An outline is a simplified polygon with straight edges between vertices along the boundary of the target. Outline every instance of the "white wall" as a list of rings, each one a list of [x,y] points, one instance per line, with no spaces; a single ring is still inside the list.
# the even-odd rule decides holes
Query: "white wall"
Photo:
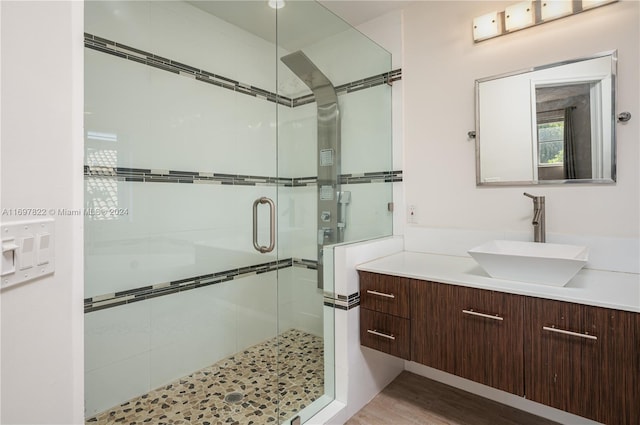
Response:
[[[2,50],[2,95],[1,208],[82,208],[82,195],[82,42],[83,2],[20,2],[2,1],[0,5]],[[1,367],[2,409],[1,424],[83,424],[83,401],[82,217],[54,217],[56,232],[55,250],[56,270],[54,275],[7,289],[0,293],[2,309],[1,328],[2,362]],[[2,221],[17,221],[18,217],[4,215]]]
[[[618,111],[629,111],[634,116],[630,122],[617,125],[618,145],[618,184],[605,186],[583,185],[527,187],[528,192],[546,196],[547,231],[552,233],[613,238],[629,238],[637,240],[640,233],[640,154],[638,142],[640,119],[638,27],[640,2],[624,1],[476,44],[472,41],[471,24],[474,17],[495,10],[502,10],[512,2],[439,1],[417,3],[405,10],[404,25],[405,59],[403,83],[405,87],[405,185],[407,204],[418,206],[418,224],[408,228],[406,233],[417,231],[420,227],[510,231],[531,233],[532,201],[522,196],[523,187],[477,188],[475,184],[475,145],[466,138],[467,131],[474,129],[474,80],[479,78],[618,48]]]
[[[547,231],[553,241],[585,244],[591,248],[591,267],[640,273],[640,168],[639,125],[640,103],[639,88],[640,53],[638,47],[640,2],[624,1],[476,44],[472,40],[472,18],[510,6],[514,1],[429,1],[415,3],[404,12],[404,65],[403,69],[405,129],[405,192],[407,205],[417,206],[417,224],[407,224],[405,231],[405,249],[462,256],[471,247],[494,238],[532,239],[531,217],[532,201],[522,196],[523,191],[546,196]],[[467,138],[467,131],[475,129],[474,81],[479,78],[583,56],[618,49],[618,112],[630,111],[634,118],[626,124],[617,124],[617,185],[584,185],[476,188],[475,143]],[[564,423],[592,422],[534,403],[407,361],[405,369]]]

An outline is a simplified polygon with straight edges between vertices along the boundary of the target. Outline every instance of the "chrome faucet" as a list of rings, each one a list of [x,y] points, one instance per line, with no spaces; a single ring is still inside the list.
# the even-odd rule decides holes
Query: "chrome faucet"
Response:
[[[543,243],[546,242],[545,212],[545,196],[536,196],[526,193],[523,194],[533,200],[534,212],[532,222],[534,229],[534,242],[539,242]]]

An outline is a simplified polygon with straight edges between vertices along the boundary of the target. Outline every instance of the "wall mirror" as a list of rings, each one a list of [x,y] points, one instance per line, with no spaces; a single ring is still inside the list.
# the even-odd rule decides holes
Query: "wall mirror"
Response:
[[[616,179],[615,142],[615,102],[616,50],[586,57],[476,80],[476,170],[477,186],[582,183],[614,183]]]

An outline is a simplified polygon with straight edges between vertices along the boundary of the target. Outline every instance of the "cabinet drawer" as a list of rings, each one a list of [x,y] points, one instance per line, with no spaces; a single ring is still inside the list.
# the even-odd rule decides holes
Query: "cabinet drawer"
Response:
[[[359,272],[360,278],[360,304],[362,308],[393,315],[409,319],[410,310],[409,305],[409,280],[399,277],[366,272]]]
[[[409,359],[410,355],[410,320],[387,314],[375,312],[364,308],[360,308],[360,339],[362,345],[402,358]]]

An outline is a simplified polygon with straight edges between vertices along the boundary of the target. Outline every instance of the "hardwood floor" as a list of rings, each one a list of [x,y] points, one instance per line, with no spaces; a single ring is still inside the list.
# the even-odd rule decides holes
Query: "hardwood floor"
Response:
[[[345,425],[549,425],[557,423],[492,401],[426,378],[405,371],[400,375],[368,404],[348,421]]]

